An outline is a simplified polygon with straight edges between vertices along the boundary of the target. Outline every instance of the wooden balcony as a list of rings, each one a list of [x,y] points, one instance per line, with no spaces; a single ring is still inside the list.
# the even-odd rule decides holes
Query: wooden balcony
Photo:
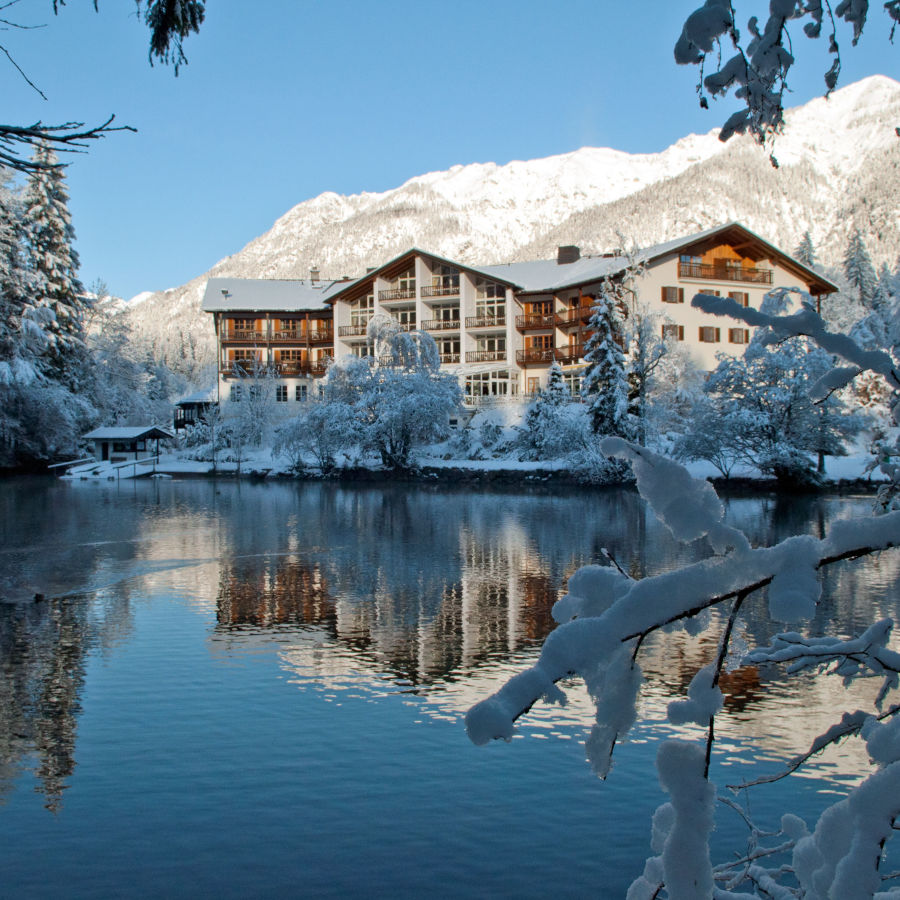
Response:
[[[421,328],[426,331],[458,331],[460,328],[460,319],[454,319],[448,320],[442,319],[433,319],[423,321]]]
[[[547,329],[555,328],[556,324],[556,317],[552,314],[545,315],[535,314],[526,314],[516,316],[516,328],[520,331]]]
[[[588,324],[593,310],[593,306],[584,306],[566,310],[555,315],[555,321],[557,326],[563,328],[586,324]]]
[[[380,302],[388,302],[407,299],[413,299],[417,296],[415,288],[405,288],[403,289],[395,289],[379,291],[378,298]]]
[[[466,329],[475,328],[501,328],[505,327],[506,321],[505,315],[481,315],[483,316],[466,317],[465,322]]]
[[[267,367],[261,360],[244,358],[225,361],[220,366],[220,374],[224,376],[231,376],[236,374],[240,376],[254,375],[259,368],[264,372]]]
[[[521,365],[548,365],[554,361],[554,352],[553,348],[528,348],[516,351],[516,361]]]
[[[220,341],[240,341],[258,343],[267,341],[267,334],[265,331],[249,330],[222,329],[220,332]]]
[[[280,363],[275,366],[275,374],[281,377],[298,377],[311,376],[316,377],[325,375],[330,361],[330,357],[315,360],[284,362]]]
[[[723,281],[745,282],[759,284],[772,284],[773,274],[772,270],[753,267],[718,265],[720,264],[688,263],[679,261],[678,268],[679,277]]]
[[[316,344],[333,343],[334,335],[333,329],[329,329],[322,330],[311,330],[308,334],[308,339],[311,344]]]
[[[301,331],[295,330],[289,330],[285,331],[274,331],[270,339],[274,343],[305,343],[306,337]]]
[[[575,344],[565,347],[554,349],[554,357],[556,361],[562,364],[571,364],[579,362],[583,358],[584,344]]]
[[[343,326],[339,326],[338,333],[338,337],[366,337],[368,326],[368,322],[355,324]]]
[[[454,285],[426,286],[421,289],[421,295],[423,298],[444,297],[450,297],[459,296],[460,292],[459,283]]]
[[[470,363],[497,362],[507,361],[507,354],[505,350],[479,350],[477,351],[468,351],[465,355],[465,362]]]
[[[456,364],[460,363],[461,355],[458,353],[441,353],[439,357],[441,364]]]

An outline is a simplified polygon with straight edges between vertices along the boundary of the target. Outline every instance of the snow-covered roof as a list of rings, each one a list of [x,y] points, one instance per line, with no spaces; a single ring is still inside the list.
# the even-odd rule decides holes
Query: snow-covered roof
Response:
[[[88,440],[139,440],[143,438],[172,438],[173,436],[169,431],[155,426],[134,426],[132,427],[102,427],[93,430],[82,436]]]
[[[210,312],[241,310],[248,311],[316,311],[328,308],[325,301],[336,286],[345,287],[347,282],[275,279],[209,278],[202,301],[202,310]]]
[[[622,271],[628,264],[627,257],[607,255],[603,256],[585,256],[574,262],[560,265],[555,259],[523,262],[478,267],[474,270],[493,278],[504,279],[513,283],[526,292],[550,292],[596,281]],[[737,230],[766,249],[770,253],[801,273],[806,281],[827,292],[838,291],[837,287],[817,273],[737,222],[729,222],[722,225],[676,239],[649,246],[636,252],[635,257],[637,261],[649,263],[729,230]]]
[[[217,390],[216,385],[208,388],[196,391],[179,399],[175,404],[177,406],[189,404],[210,403],[217,401]]]

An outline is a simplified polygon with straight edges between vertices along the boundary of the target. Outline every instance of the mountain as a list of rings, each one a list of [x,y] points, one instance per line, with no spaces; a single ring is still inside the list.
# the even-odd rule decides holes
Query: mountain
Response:
[[[779,167],[747,137],[719,143],[716,131],[684,138],[657,154],[629,154],[606,148],[585,148],[558,156],[504,165],[479,163],[414,177],[393,191],[344,196],[328,192],[292,207],[270,230],[182,287],[134,298],[126,312],[137,336],[146,339],[159,357],[179,368],[188,353],[206,361],[214,357],[214,338],[209,317],[199,311],[207,277],[303,278],[317,265],[325,277],[355,276],[414,245],[463,262],[486,264],[551,257],[559,244],[577,244],[586,252],[600,252],[627,242],[645,246],[735,219],[789,251],[809,229],[822,265],[839,266],[850,230],[861,227],[873,260],[893,265],[900,253],[897,200],[900,195],[900,141],[895,129],[900,120],[900,82],[875,75],[787,112],[785,129],[773,148]]]

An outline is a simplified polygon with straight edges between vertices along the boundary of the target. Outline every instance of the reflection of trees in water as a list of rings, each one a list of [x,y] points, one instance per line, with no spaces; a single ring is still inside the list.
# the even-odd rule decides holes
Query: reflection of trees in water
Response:
[[[75,769],[75,742],[80,702],[79,697],[84,679],[86,649],[91,641],[84,604],[77,602],[55,602],[26,605],[0,604],[0,699],[0,742],[3,769],[0,790],[9,790],[9,780],[16,776],[33,752],[38,758],[36,772],[40,782],[38,789],[45,794],[47,809],[59,810],[67,779]]]

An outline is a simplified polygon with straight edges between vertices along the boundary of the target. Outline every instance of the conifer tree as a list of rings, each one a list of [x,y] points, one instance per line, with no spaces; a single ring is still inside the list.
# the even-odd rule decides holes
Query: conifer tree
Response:
[[[597,434],[621,436],[630,439],[634,432],[628,411],[629,401],[629,387],[626,371],[624,353],[619,343],[624,332],[621,310],[617,301],[615,285],[607,280],[597,297],[588,326],[592,333],[585,346],[584,358],[587,366],[582,386],[582,394],[588,406],[593,429]]]
[[[855,228],[851,235],[844,258],[844,273],[850,284],[858,290],[860,302],[866,307],[870,307],[876,284],[876,273],[859,228]]]
[[[68,207],[68,196],[63,173],[52,150],[43,144],[36,148],[34,161],[42,165],[31,176],[25,192],[25,224],[29,248],[29,266],[33,281],[32,289],[37,305],[51,311],[54,318],[49,327],[49,361],[53,375],[69,387],[76,388],[85,353],[84,330],[84,316],[90,305],[77,275],[78,257],[72,245],[75,236]]]
[[[800,242],[793,252],[794,258],[808,267],[812,267],[816,265],[817,261],[814,247],[809,230],[805,230]]]

